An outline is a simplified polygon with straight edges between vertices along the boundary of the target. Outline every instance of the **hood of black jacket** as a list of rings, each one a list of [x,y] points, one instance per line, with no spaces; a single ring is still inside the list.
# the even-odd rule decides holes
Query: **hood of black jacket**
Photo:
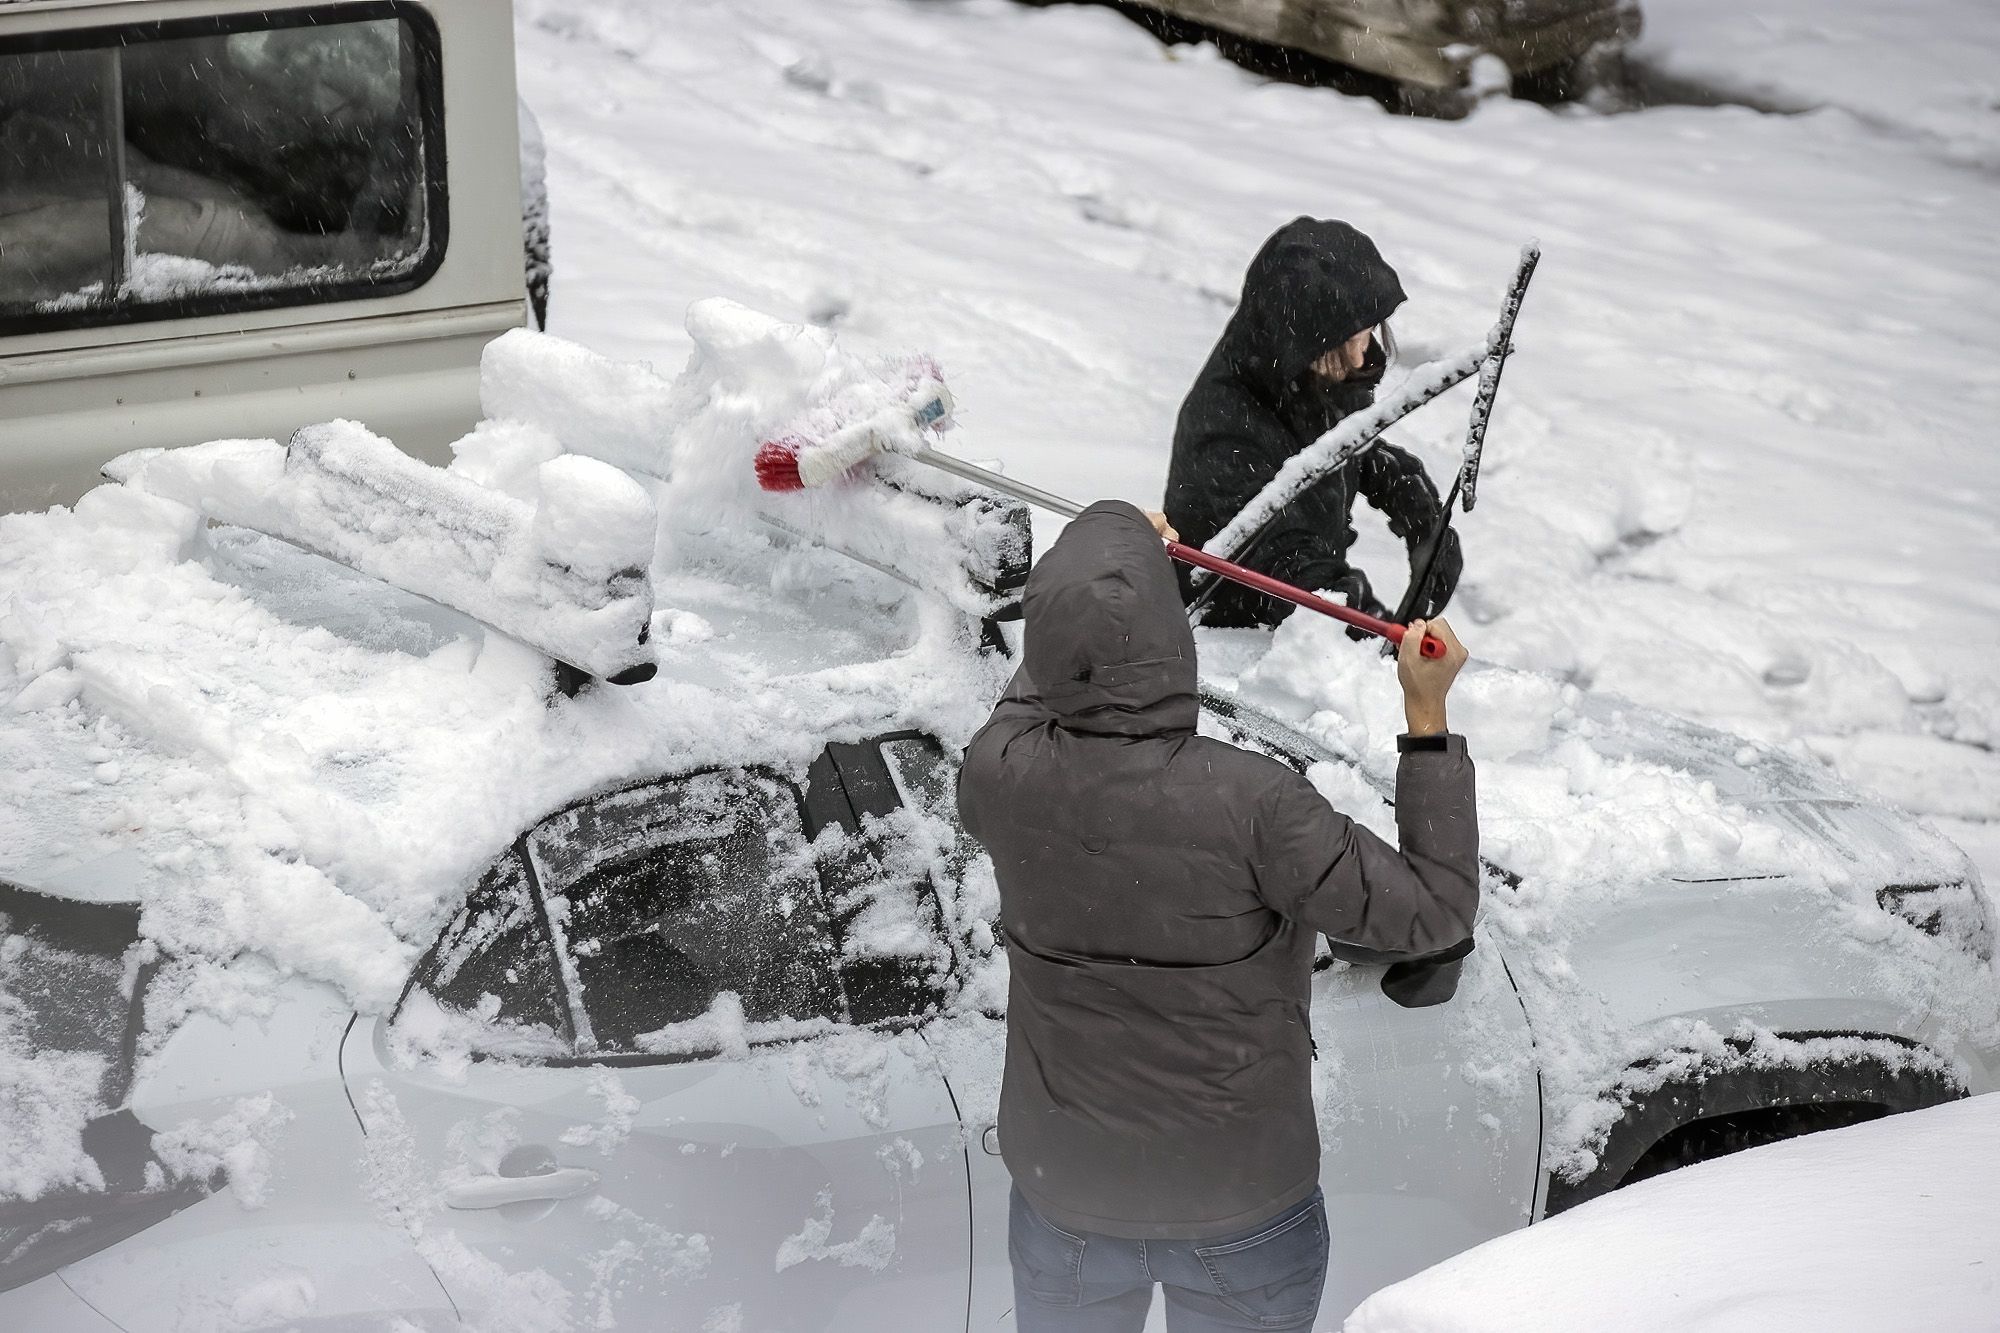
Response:
[[[1247,270],[1241,300],[1223,337],[1225,355],[1233,370],[1273,404],[1283,399],[1318,357],[1360,332],[1382,323],[1407,299],[1394,269],[1388,265],[1371,239],[1345,222],[1300,217],[1280,228],[1265,243]]]
[[[1137,737],[1193,733],[1198,716],[1195,644],[1168,556],[1152,525],[1136,507],[1121,501],[1104,501],[1073,520],[1035,566],[1024,593],[1025,638],[1024,669],[1041,702],[1065,729],[1085,733]]]

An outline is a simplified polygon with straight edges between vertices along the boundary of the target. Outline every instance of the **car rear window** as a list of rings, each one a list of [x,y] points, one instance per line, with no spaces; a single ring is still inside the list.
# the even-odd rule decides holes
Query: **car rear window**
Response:
[[[420,285],[441,261],[446,236],[441,70],[437,28],[420,6],[391,1],[0,38],[0,334],[191,316],[391,294]]]

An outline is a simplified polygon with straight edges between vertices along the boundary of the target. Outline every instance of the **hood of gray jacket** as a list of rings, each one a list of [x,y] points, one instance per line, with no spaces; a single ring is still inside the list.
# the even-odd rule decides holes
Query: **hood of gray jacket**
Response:
[[[1103,501],[1072,521],[1036,565],[1026,585],[1024,669],[1039,702],[1066,729],[1081,733],[1138,737],[1193,733],[1198,717],[1195,641],[1178,596],[1172,564],[1159,537],[1140,510],[1123,501]]]

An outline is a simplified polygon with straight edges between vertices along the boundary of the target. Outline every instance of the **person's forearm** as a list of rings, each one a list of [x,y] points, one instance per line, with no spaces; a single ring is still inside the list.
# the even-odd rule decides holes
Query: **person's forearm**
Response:
[[[1448,731],[1448,720],[1444,701],[1415,700],[1406,698],[1405,703],[1407,733],[1412,736],[1426,736],[1441,735]]]

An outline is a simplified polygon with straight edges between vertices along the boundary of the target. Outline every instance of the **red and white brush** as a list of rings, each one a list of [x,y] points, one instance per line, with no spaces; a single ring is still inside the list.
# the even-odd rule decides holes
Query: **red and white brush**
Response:
[[[949,426],[953,402],[934,361],[914,358],[904,393],[857,421],[817,434],[801,427],[761,444],[753,460],[759,484],[767,492],[790,492],[826,485],[881,452],[902,455],[1070,519],[1083,513],[1082,505],[929,448],[928,439]],[[1174,559],[1401,644],[1406,627],[1340,605],[1260,573],[1170,539],[1166,551]],[[1427,633],[1419,649],[1425,658],[1441,658],[1447,649],[1442,641]]]
[[[862,418],[813,435],[809,426],[799,426],[781,437],[761,443],[753,462],[759,485],[765,491],[784,492],[821,487],[842,476],[867,459],[885,452],[915,457],[926,450],[928,436],[948,428],[954,403],[935,360],[914,356],[904,366],[904,384],[885,387],[894,397]]]

